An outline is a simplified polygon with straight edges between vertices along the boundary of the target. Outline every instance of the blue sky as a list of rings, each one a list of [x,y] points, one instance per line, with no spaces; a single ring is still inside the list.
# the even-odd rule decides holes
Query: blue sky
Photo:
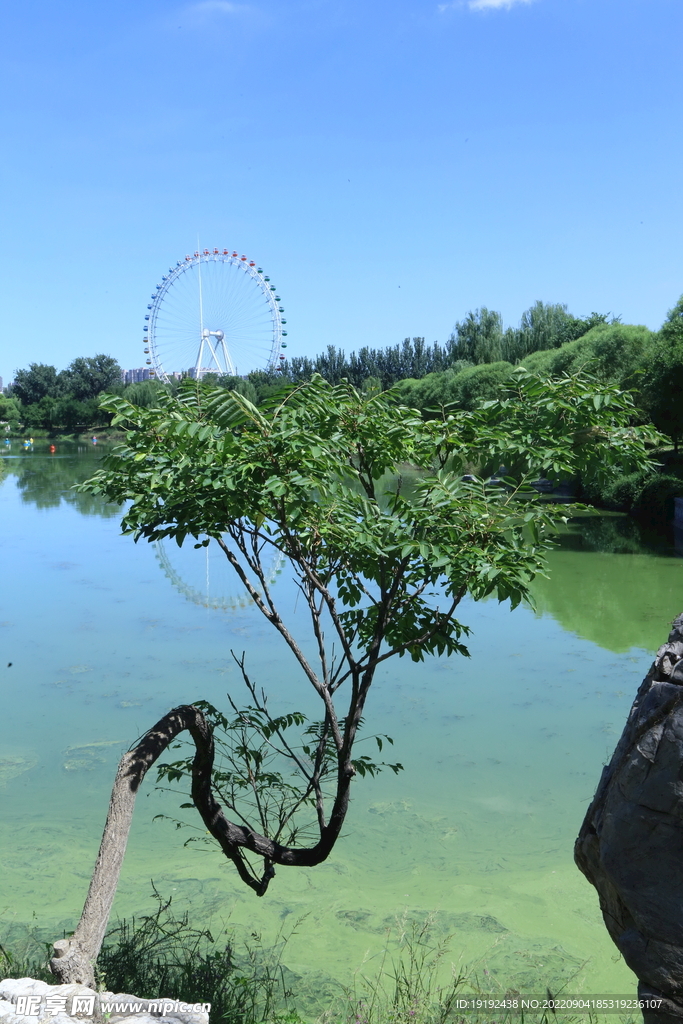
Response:
[[[65,0],[25,0],[4,6],[0,35],[2,77],[2,321],[0,373],[7,383],[15,369],[36,360],[64,367],[76,356],[106,351],[127,367],[142,365],[141,328],[148,298],[163,272],[197,245],[234,247],[262,265],[276,283],[287,311],[289,354],[314,354],[330,343],[350,351],[363,344],[387,345],[418,334],[442,342],[468,310],[486,304],[513,324],[536,299],[565,302],[577,316],[600,310],[656,329],[683,289],[681,0],[186,0]]]

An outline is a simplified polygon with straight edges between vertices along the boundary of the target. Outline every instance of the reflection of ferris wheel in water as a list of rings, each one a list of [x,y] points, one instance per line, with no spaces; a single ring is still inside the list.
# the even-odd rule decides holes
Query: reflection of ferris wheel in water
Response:
[[[253,370],[281,369],[285,359],[282,349],[286,347],[282,304],[275,287],[256,264],[234,251],[214,248],[198,250],[170,268],[154,292],[145,320],[143,343],[151,375],[167,382],[174,374],[200,379],[207,374],[243,376]]]
[[[247,591],[242,587],[218,545],[212,543],[203,549],[196,549],[192,546],[184,546],[176,550],[174,545],[173,561],[160,539],[154,545],[156,558],[162,570],[175,589],[189,601],[199,606],[220,611],[237,611],[249,608],[253,603]],[[264,566],[267,585],[272,587],[286,562],[285,556],[274,549]]]

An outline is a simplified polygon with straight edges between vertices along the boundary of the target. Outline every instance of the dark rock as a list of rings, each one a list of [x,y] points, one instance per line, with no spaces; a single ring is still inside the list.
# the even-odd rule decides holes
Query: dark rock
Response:
[[[575,862],[598,891],[602,912],[609,934],[640,981],[640,992],[663,998],[661,1009],[644,1009],[645,1024],[683,1024],[683,614],[675,621],[667,644],[660,648],[651,669],[639,689],[611,761],[603,771],[597,791],[588,811],[575,846]]]

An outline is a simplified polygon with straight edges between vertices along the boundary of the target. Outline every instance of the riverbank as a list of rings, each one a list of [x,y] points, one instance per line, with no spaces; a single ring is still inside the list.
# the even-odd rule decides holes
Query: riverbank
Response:
[[[256,932],[240,942],[231,931],[218,935],[190,926],[187,915],[175,916],[169,902],[160,901],[155,914],[120,923],[108,933],[95,969],[99,989],[142,995],[138,1016],[147,1012],[146,1001],[164,999],[171,1008],[170,1018],[179,1017],[183,1024],[196,1024],[173,1009],[173,1001],[210,1008],[211,1024],[298,1024],[315,1021],[331,1024],[483,1024],[505,1021],[546,1024],[549,1011],[557,1023],[575,1021],[576,1014],[542,1008],[548,997],[577,998],[570,977],[563,984],[553,977],[552,953],[547,961],[536,960],[534,976],[529,973],[525,983],[491,972],[485,959],[472,963],[453,957],[453,937],[441,934],[434,914],[419,922],[398,921],[386,931],[380,952],[374,959],[366,953],[346,978],[338,979],[320,972],[304,974],[288,967],[288,936],[281,930],[273,946],[265,946]],[[0,973],[22,982],[0,982],[0,1000],[35,991],[43,998],[71,994],[50,973],[34,932],[34,945],[13,950],[0,945]],[[522,1009],[524,999],[538,1008]],[[592,1011],[590,1020],[599,1021],[600,1014]],[[107,993],[100,991],[96,999],[107,1000]],[[14,1018],[10,1024],[31,1024]],[[4,1020],[0,1002],[0,1023]]]
[[[31,438],[35,441],[45,441],[49,442],[66,441],[74,443],[89,441],[94,437],[103,441],[119,441],[125,439],[125,432],[107,427],[93,427],[79,432],[67,433],[58,431],[36,430],[26,430],[6,432],[4,436],[12,442],[22,442],[26,439]]]

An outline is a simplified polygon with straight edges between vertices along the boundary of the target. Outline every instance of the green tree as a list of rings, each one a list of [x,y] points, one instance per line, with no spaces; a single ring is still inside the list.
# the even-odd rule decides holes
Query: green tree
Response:
[[[680,339],[676,339],[675,333],[671,331],[665,337],[660,336],[652,347],[641,385],[642,404],[656,427],[672,439],[677,453],[683,433],[683,330]]]
[[[58,399],[46,394],[40,401],[22,407],[22,418],[25,429],[50,429],[58,424],[59,420],[58,411],[61,403]]]
[[[59,402],[53,414],[53,418],[55,423],[70,432],[96,425],[104,419],[104,415],[100,410],[98,402],[94,399],[86,401],[79,401],[72,398],[66,398]]]
[[[470,311],[463,321],[456,323],[450,338],[454,360],[465,360],[472,363],[492,363],[500,360],[502,352],[503,328],[501,313],[482,307],[474,312]]]
[[[192,800],[206,828],[250,888],[263,896],[278,866],[314,866],[328,858],[344,826],[354,778],[401,765],[376,761],[356,749],[375,672],[390,658],[408,656],[417,663],[430,654],[466,655],[467,626],[456,617],[463,597],[508,599],[513,607],[530,596],[530,582],[545,565],[544,555],[567,508],[542,504],[529,482],[545,472],[602,479],[617,471],[642,471],[649,463],[648,446],[661,440],[652,428],[632,428],[633,400],[615,386],[576,376],[549,381],[517,369],[504,396],[480,407],[427,421],[378,392],[366,397],[346,382],[334,387],[318,376],[259,409],[237,392],[188,379],[175,395],[163,394],[158,407],[145,409],[112,395],[102,405],[127,432],[125,442],[105,457],[103,468],[81,488],[114,502],[129,502],[121,525],[138,539],[217,544],[255,605],[290,652],[319,702],[319,714],[311,721],[296,711],[276,717],[238,659],[251,702],[227,715],[203,701],[171,710],[123,757],[118,770],[103,840],[82,917],[73,937],[57,942],[52,968],[62,980],[90,980],[116,887],[136,795],[146,771],[183,730],[191,732],[196,755],[159,766],[167,781],[190,779]],[[285,559],[297,585],[314,644],[303,643],[277,603],[266,564],[271,551]],[[485,485],[485,475],[504,461],[514,474],[505,490]],[[466,464],[482,465],[482,479],[468,483],[461,479]],[[402,471],[411,466],[411,489],[403,486]],[[391,739],[375,735],[378,752]],[[216,740],[224,760],[214,767]]]
[[[119,364],[114,358],[104,354],[99,354],[92,357],[77,357],[60,375],[63,385],[64,392],[77,401],[84,401],[95,398],[104,391],[110,390],[121,383],[121,368]]]
[[[584,319],[577,318],[569,313],[565,304],[545,303],[539,300],[522,315],[519,328],[508,327],[504,331],[501,314],[484,307],[468,314],[462,322],[456,324],[448,343],[446,356],[441,366],[433,366],[434,370],[445,369],[460,358],[476,364],[496,362],[502,360],[516,364],[533,352],[558,348],[567,342],[578,339],[594,327],[607,322],[607,315],[595,313]]]
[[[55,367],[51,365],[39,363],[31,363],[27,369],[18,369],[15,373],[15,378],[12,388],[12,394],[18,398],[25,405],[30,405],[38,402],[45,397],[58,398],[63,392],[62,383]]]
[[[15,427],[20,422],[20,405],[17,397],[0,393],[0,424],[3,423],[11,428]]]
[[[399,403],[418,409],[429,417],[441,414],[440,410],[447,406],[473,410],[483,401],[496,398],[513,371],[512,365],[503,361],[494,363],[482,363],[474,366],[461,363],[447,370],[430,374],[420,380],[408,379],[397,383],[392,392]]]
[[[572,327],[576,322],[574,317],[569,314],[565,304],[555,304],[538,301],[522,315],[520,326],[518,334],[520,347],[525,354],[542,349],[554,348],[566,341],[570,340],[569,335]]]
[[[497,398],[508,381],[513,371],[512,365],[504,361],[498,361],[462,369],[464,370],[453,377],[449,391],[450,401],[460,408],[470,410],[476,409],[482,402]]]
[[[256,370],[250,372],[247,377],[247,381],[256,391],[256,405],[266,401],[270,396],[278,394],[283,385],[283,379],[281,371],[271,370]]]
[[[369,398],[382,392],[382,381],[377,377],[370,376],[364,379],[359,390],[365,398]]]
[[[104,458],[104,468],[85,487],[116,502],[131,501],[122,523],[125,531],[151,541],[163,538],[218,545],[258,608],[287,645],[322,702],[323,721],[301,764],[307,796],[314,797],[320,837],[311,849],[284,849],[278,837],[240,838],[231,849],[242,876],[258,891],[264,880],[243,864],[243,849],[264,857],[267,863],[313,864],[325,859],[337,839],[346,811],[352,777],[359,771],[352,750],[376,667],[392,656],[465,653],[462,640],[468,630],[454,616],[466,592],[478,599],[493,593],[516,604],[528,595],[529,581],[541,567],[549,535],[566,510],[539,503],[528,481],[545,472],[603,477],[617,470],[640,469],[649,464],[645,442],[658,439],[652,430],[629,427],[632,399],[614,386],[577,377],[548,382],[519,369],[504,396],[479,408],[426,422],[407,409],[393,406],[384,393],[364,396],[347,383],[333,387],[318,377],[283,396],[264,412],[236,392],[185,381],[177,397],[162,395],[159,408],[143,409],[115,396],[102,404],[128,431],[126,443]],[[306,654],[277,610],[262,559],[273,548],[287,558],[299,585],[317,645],[317,661]],[[514,490],[503,494],[459,481],[463,464],[475,462],[487,473],[502,462],[515,468]],[[337,785],[329,816],[321,786],[331,755]],[[409,499],[401,490],[401,466],[418,466],[422,474]],[[336,706],[346,693],[345,710]]]
[[[558,349],[534,352],[523,360],[523,365],[534,372],[552,375],[563,373],[574,373],[584,370],[606,380],[614,380],[625,386],[634,387],[638,382],[638,374],[650,363],[655,336],[647,327],[639,325],[627,325],[616,322],[611,324],[603,323],[593,328],[579,339],[565,344]]]
[[[222,387],[230,391],[235,391],[242,395],[255,405],[258,401],[258,392],[256,386],[251,381],[240,377],[225,375],[218,379],[217,383]],[[277,386],[281,387],[281,381],[275,381]]]
[[[683,344],[683,296],[681,296],[675,306],[668,312],[667,317],[660,331],[660,336],[663,341],[676,345]]]
[[[157,404],[160,392],[164,391],[169,386],[157,380],[147,380],[130,384],[120,390],[126,399],[132,403],[144,407],[149,407]]]

